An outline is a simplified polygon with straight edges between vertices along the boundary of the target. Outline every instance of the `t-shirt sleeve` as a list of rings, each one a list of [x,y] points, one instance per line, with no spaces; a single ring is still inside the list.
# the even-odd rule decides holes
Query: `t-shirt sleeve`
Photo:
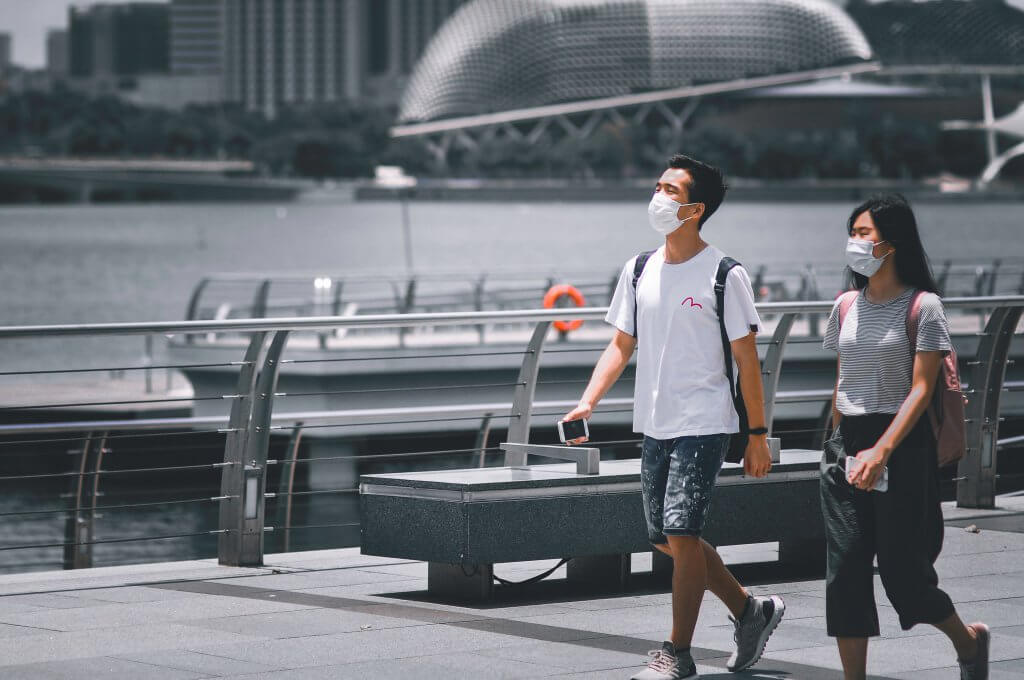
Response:
[[[605,321],[623,332],[636,337],[635,328],[634,330],[636,296],[632,281],[635,257],[625,264],[621,273],[606,316]]]
[[[751,282],[745,269],[741,266],[737,266],[731,269],[726,279],[725,301],[723,317],[730,342],[737,340],[759,331],[761,323],[756,307]]]
[[[837,299],[833,307],[829,317],[823,342],[824,349],[838,352],[839,346],[840,323],[839,316],[840,300]]]
[[[921,300],[916,346],[916,351],[942,351],[947,352],[952,349],[948,323],[941,300],[936,294],[925,294]]]

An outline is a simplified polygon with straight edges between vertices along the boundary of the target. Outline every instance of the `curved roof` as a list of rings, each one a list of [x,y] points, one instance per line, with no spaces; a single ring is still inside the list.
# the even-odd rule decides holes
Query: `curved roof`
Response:
[[[1018,65],[1024,63],[1024,11],[1001,1],[989,1],[931,0],[926,2],[888,2],[852,5],[847,10],[866,35],[885,65],[906,64],[953,64]]]
[[[823,0],[474,0],[461,7],[434,36],[414,70],[401,100],[399,120],[409,122],[476,114],[795,71],[809,70],[870,59],[872,50],[858,27],[841,8]]]

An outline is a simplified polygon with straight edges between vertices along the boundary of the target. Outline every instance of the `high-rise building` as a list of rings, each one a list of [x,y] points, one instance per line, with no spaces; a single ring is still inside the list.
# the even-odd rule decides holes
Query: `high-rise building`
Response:
[[[46,43],[46,71],[54,78],[63,78],[68,75],[69,67],[68,36],[68,30],[51,29],[47,32]]]
[[[465,0],[223,0],[224,44],[223,60],[226,98],[273,117],[281,106],[348,100],[368,100],[385,104],[396,104],[405,80],[433,33]]]
[[[8,33],[0,33],[0,73],[6,72],[11,65],[12,53],[12,36]]]
[[[213,75],[222,73],[224,24],[224,0],[171,0],[170,11],[170,70],[173,75]]]
[[[167,73],[169,69],[169,14],[167,4],[141,3],[99,4],[82,8],[73,6],[69,10],[69,33],[70,75],[75,78],[90,78],[96,80],[114,80],[120,77],[157,73]]]

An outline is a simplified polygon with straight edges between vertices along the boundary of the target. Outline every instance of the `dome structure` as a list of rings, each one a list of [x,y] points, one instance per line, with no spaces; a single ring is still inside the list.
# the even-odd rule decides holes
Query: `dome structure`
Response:
[[[824,0],[473,0],[459,9],[434,36],[414,70],[402,97],[399,118],[402,122],[425,121],[714,82],[828,67],[871,59],[871,47],[859,28],[841,8]]]
[[[916,64],[950,64],[1017,65],[1024,63],[1024,11],[1001,0],[974,1],[952,0],[930,0],[911,3],[890,1],[874,4],[856,4],[847,10],[865,34],[881,60],[887,65]]]

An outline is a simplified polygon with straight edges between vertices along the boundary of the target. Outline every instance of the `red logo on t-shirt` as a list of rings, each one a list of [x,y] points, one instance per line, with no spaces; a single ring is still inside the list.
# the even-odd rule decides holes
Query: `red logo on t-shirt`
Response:
[[[702,304],[695,302],[691,295],[683,300],[681,304],[685,306],[688,301],[691,307],[695,307],[699,309],[703,308]]]

